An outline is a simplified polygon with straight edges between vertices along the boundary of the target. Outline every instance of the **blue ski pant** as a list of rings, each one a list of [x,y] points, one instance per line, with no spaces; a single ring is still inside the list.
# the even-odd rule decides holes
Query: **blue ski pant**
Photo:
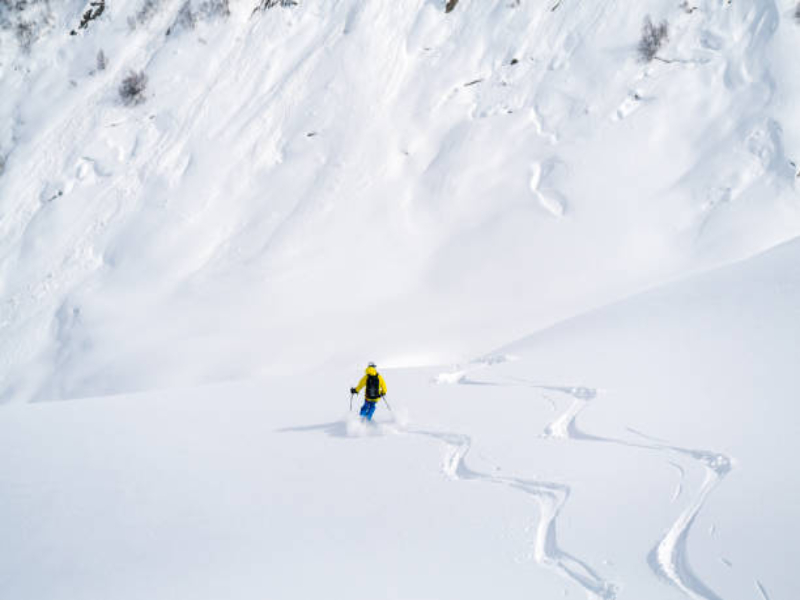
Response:
[[[371,420],[376,408],[377,401],[366,400],[360,410],[360,415],[368,420]]]

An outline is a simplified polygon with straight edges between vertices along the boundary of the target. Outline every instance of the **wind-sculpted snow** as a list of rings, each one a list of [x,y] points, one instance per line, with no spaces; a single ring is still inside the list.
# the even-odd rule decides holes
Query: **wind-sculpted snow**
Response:
[[[450,14],[444,1],[148,2],[26,3],[0,31],[0,326],[0,399],[49,400],[205,383],[287,372],[360,356],[358,339],[367,338],[385,361],[425,354],[424,364],[445,364],[687,273],[751,255],[800,232],[797,200],[800,129],[793,107],[799,104],[794,57],[800,52],[800,37],[774,0],[750,2],[641,3],[525,1],[460,3]],[[669,39],[647,65],[636,58],[642,23],[669,21]],[[142,76],[129,106],[119,94],[131,72]],[[64,332],[64,314],[80,314]],[[93,17],[86,28],[78,27],[88,9]]]

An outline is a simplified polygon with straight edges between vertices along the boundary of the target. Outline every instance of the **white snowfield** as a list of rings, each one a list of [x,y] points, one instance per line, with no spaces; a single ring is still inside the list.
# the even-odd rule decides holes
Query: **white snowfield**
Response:
[[[800,536],[800,486],[797,463],[800,320],[800,245],[796,242],[745,263],[655,291],[563,323],[462,368],[456,384],[437,383],[437,369],[384,369],[393,414],[381,403],[374,426],[363,426],[348,411],[345,377],[359,372],[325,368],[313,376],[258,380],[188,390],[5,406],[0,413],[3,548],[0,575],[3,598],[424,598],[526,598],[791,599],[797,592],[795,540]]]
[[[641,0],[461,0],[447,13],[444,0],[137,1],[0,3],[0,598],[13,600],[176,599],[420,599],[521,598],[792,600],[798,596],[796,539],[800,539],[800,474],[797,467],[800,372],[800,29],[795,0]],[[381,402],[373,425],[359,423],[347,393],[371,358],[387,379],[392,412]],[[648,63],[636,51],[646,17],[669,24],[669,38]],[[119,85],[132,70],[147,77],[139,101],[122,102]]]

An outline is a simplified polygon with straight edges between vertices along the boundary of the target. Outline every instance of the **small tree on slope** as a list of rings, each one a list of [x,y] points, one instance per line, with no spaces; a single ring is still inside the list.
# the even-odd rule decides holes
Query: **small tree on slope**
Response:
[[[638,45],[638,50],[641,60],[645,62],[649,62],[653,60],[660,49],[668,38],[668,25],[666,21],[663,21],[657,25],[653,23],[649,16],[644,21],[641,38]]]
[[[119,93],[123,103],[128,106],[140,104],[145,100],[144,92],[146,88],[148,79],[146,75],[143,71],[139,72],[131,71],[122,81],[119,88]]]

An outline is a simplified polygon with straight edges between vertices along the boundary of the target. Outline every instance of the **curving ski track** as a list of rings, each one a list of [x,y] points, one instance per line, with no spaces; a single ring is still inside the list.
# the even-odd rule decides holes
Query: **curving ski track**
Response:
[[[630,432],[642,438],[647,442],[634,442],[590,434],[580,430],[577,425],[577,419],[580,414],[599,393],[594,388],[539,385],[517,379],[517,384],[523,384],[545,391],[555,391],[570,395],[575,399],[567,410],[544,429],[544,436],[552,438],[614,444],[686,457],[700,463],[705,471],[704,483],[691,501],[648,555],[648,564],[656,575],[674,586],[693,600],[722,600],[719,596],[694,573],[688,558],[687,543],[688,535],[695,520],[710,494],[731,470],[734,464],[728,456],[715,452],[678,447],[628,428]],[[672,498],[674,502],[683,490],[681,485]],[[668,461],[682,472],[684,468],[672,461]]]
[[[683,479],[686,468],[675,459],[688,459],[701,465],[705,471],[705,481],[647,556],[648,565],[657,577],[670,584],[691,600],[723,600],[693,571],[688,556],[687,539],[695,520],[711,494],[733,467],[733,461],[721,453],[680,447],[629,428],[629,432],[643,441],[633,441],[600,436],[582,431],[577,424],[578,417],[598,395],[598,389],[581,386],[559,386],[543,385],[516,378],[511,383],[470,380],[463,376],[457,383],[464,385],[487,385],[498,386],[523,385],[540,390],[545,398],[552,402],[544,392],[558,392],[574,398],[570,406],[544,429],[543,437],[570,441],[604,443],[668,454],[667,462],[679,472],[681,480],[670,500],[675,503],[684,492]],[[533,497],[539,505],[539,518],[533,545],[533,557],[536,563],[553,571],[563,578],[580,586],[591,600],[616,600],[619,587],[604,578],[586,562],[571,554],[558,545],[557,520],[571,493],[571,486],[561,483],[479,472],[468,466],[466,460],[473,446],[472,438],[464,433],[401,428],[397,432],[427,437],[445,445],[441,469],[445,476],[454,481],[474,481],[506,487]],[[336,437],[349,437],[366,433],[352,430],[348,423],[337,422],[311,426],[284,429],[280,431],[304,431],[319,430]],[[769,598],[762,583],[756,579],[756,587],[764,599]]]
[[[570,495],[570,487],[559,483],[481,473],[466,466],[466,458],[472,446],[472,439],[465,434],[416,430],[407,430],[408,433],[432,438],[444,443],[447,449],[444,458],[442,468],[446,476],[455,481],[479,481],[508,487],[532,496],[539,503],[540,517],[534,541],[533,556],[537,564],[551,569],[563,577],[576,583],[587,592],[589,598],[603,600],[615,600],[617,592],[616,586],[605,580],[586,563],[562,549],[557,542],[557,517]]]

